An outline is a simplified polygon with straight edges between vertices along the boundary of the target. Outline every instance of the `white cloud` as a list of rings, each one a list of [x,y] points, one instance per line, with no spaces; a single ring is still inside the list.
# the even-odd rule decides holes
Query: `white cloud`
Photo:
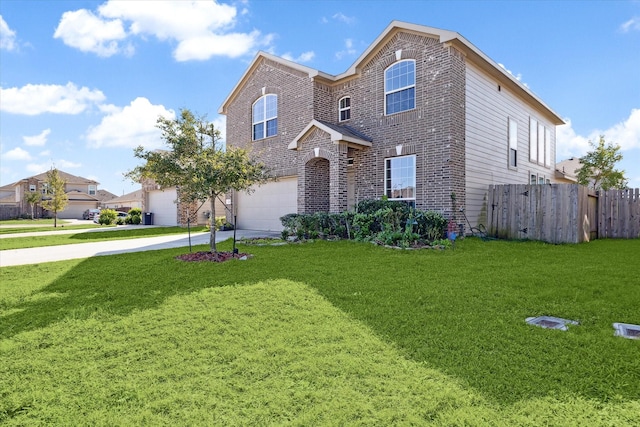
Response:
[[[45,151],[41,151],[38,155],[41,157],[47,157],[51,155],[51,150],[43,150]]]
[[[635,17],[631,19],[620,25],[620,30],[625,33],[632,31],[640,31],[640,17]]]
[[[86,87],[79,88],[71,82],[64,86],[58,85],[39,85],[29,84],[19,88],[15,87],[5,89],[0,87],[0,97],[2,101],[0,109],[9,113],[29,115],[36,115],[44,113],[69,114],[78,114],[86,110],[93,104],[99,104],[106,98],[100,90],[91,90]]]
[[[6,22],[0,14],[0,49],[10,51],[17,49],[16,39],[16,35],[15,31],[11,30]]]
[[[315,53],[312,51],[308,51],[303,53],[296,58],[293,57],[290,53],[286,53],[282,55],[282,58],[295,62],[300,63],[308,62],[312,60],[315,56]]]
[[[2,155],[3,160],[21,160],[28,161],[32,159],[31,155],[25,150],[19,147],[13,148],[15,149],[10,150]]]
[[[139,97],[134,100],[127,106],[104,117],[99,125],[89,128],[86,138],[90,146],[94,148],[105,147],[128,147],[133,148],[141,145],[147,149],[158,148],[162,145],[161,132],[156,126],[158,117],[162,116],[171,119],[175,118],[175,113],[161,105],[152,105],[147,98]]]
[[[221,35],[215,34],[206,34],[201,36],[193,37],[180,41],[177,47],[174,51],[174,58],[180,62],[192,60],[206,60],[214,56],[225,56],[233,58],[243,55],[252,50],[263,43],[268,44],[271,39],[269,38],[267,42],[260,40],[260,33],[256,31],[249,33],[233,33]]]
[[[67,45],[78,49],[84,52],[91,52],[103,57],[108,57],[113,55],[122,51],[122,46],[118,43],[127,37],[123,24],[120,20],[115,20],[107,21],[96,16],[90,11],[83,9],[75,11],[70,11],[63,14],[59,24],[54,33],[54,38],[59,38]]]
[[[338,12],[332,16],[333,19],[347,24],[350,24],[356,21],[354,17],[349,17],[340,12]]]
[[[356,54],[357,52],[355,48],[354,49],[354,44],[352,39],[345,39],[345,49],[338,52],[335,55],[337,59],[341,59],[346,56],[352,56]]]
[[[59,159],[54,161],[52,160],[48,162],[42,163],[31,163],[26,166],[27,171],[33,174],[37,174],[45,172],[49,170],[53,167],[65,171],[69,169],[81,168],[82,164],[62,159]]]
[[[46,144],[48,135],[51,133],[51,129],[44,129],[40,134],[32,136],[23,136],[23,140],[26,146],[43,146]]]
[[[211,122],[214,124],[214,128],[220,130],[220,141],[226,144],[226,116],[219,115]]]
[[[588,141],[597,142],[600,135],[605,135],[605,142],[619,145],[622,152],[640,148],[640,109],[633,109],[627,119],[604,130],[595,129],[586,136],[577,135],[573,128],[570,119],[564,119],[567,124],[557,127],[556,141],[557,141],[556,155],[558,159],[564,159],[573,156],[581,156],[587,153],[590,149]]]
[[[100,6],[95,13],[83,9],[63,14],[60,24],[56,30],[55,37],[62,38],[67,45],[103,56],[110,56],[116,53],[132,52],[134,48],[130,45],[123,46],[124,41],[136,36],[143,38],[151,35],[162,41],[170,41],[178,44],[173,54],[176,61],[203,60],[216,56],[236,57],[252,52],[259,46],[269,45],[273,35],[262,35],[257,29],[250,32],[231,32],[237,21],[237,8],[233,6],[212,1],[119,1],[109,0]],[[244,7],[240,14],[248,13]]]

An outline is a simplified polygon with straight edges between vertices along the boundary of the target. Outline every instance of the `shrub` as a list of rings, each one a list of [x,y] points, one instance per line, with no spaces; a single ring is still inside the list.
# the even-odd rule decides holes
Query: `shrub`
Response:
[[[141,223],[142,211],[140,208],[131,208],[133,209],[129,210],[128,215],[126,219],[126,223],[129,224],[138,225]]]
[[[104,225],[110,225],[114,224],[116,219],[117,215],[116,211],[111,209],[103,209],[100,213],[98,223]]]

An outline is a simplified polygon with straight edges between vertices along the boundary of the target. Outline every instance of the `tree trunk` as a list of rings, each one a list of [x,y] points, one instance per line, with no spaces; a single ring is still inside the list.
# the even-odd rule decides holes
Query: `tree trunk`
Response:
[[[211,210],[210,221],[210,248],[211,252],[217,252],[216,243],[216,235],[215,224],[216,220],[215,211],[215,204],[216,196],[212,194],[210,197]]]

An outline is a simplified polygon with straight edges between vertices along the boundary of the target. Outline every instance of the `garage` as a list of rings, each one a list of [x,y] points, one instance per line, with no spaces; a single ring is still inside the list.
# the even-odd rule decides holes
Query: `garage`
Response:
[[[95,200],[86,202],[80,201],[69,201],[67,205],[63,211],[58,212],[58,219],[82,219],[84,211],[88,209],[96,209],[97,203]]]
[[[297,213],[297,177],[289,177],[287,178],[281,178],[277,181],[268,183],[256,188],[254,192],[249,195],[243,192],[237,193],[237,228],[249,230],[274,231],[281,231],[283,228],[280,219],[280,217],[290,213]]]
[[[153,213],[153,225],[176,226],[177,224],[177,206],[175,202],[177,198],[176,188],[172,189],[150,191],[148,194],[148,212]]]

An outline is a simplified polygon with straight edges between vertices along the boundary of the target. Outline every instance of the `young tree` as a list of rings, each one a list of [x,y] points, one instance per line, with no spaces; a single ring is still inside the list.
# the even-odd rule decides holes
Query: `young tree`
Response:
[[[31,208],[31,219],[34,220],[34,208],[37,203],[40,202],[41,198],[41,194],[36,191],[30,191],[26,193],[25,199],[29,204]]]
[[[126,176],[139,183],[142,179],[152,179],[162,187],[178,187],[181,200],[188,203],[198,201],[204,203],[209,199],[211,210],[211,218],[215,220],[215,199],[231,190],[248,192],[253,185],[266,182],[268,178],[265,166],[251,159],[245,150],[234,148],[225,149],[220,142],[220,131],[211,124],[195,116],[189,109],[182,109],[179,118],[171,120],[159,116],[157,126],[162,132],[162,137],[169,149],[168,151],[146,151],[140,146],[134,150],[135,157],[145,160],[145,164],[128,172]],[[215,240],[215,225],[211,223],[210,246],[212,253],[217,251]]]
[[[57,218],[58,212],[64,210],[68,203],[68,196],[65,191],[65,181],[60,175],[57,169],[53,168],[47,172],[47,180],[45,183],[45,198],[43,198],[42,207],[47,210],[54,212],[54,227],[57,227]]]
[[[580,158],[581,167],[578,171],[577,176],[579,184],[589,186],[596,190],[621,189],[626,187],[627,181],[624,175],[624,171],[615,169],[616,163],[622,160],[622,156],[619,145],[605,144],[605,137],[601,135],[597,144],[595,144],[591,141],[588,142],[593,149],[584,156]]]

